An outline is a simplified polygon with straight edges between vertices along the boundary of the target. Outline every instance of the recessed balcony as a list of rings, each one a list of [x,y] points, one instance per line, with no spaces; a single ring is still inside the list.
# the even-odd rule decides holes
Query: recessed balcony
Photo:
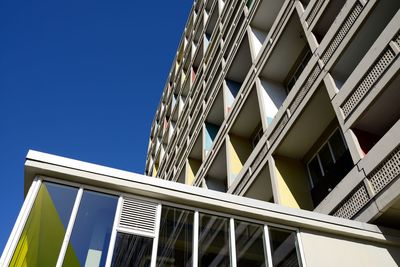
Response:
[[[281,204],[293,207],[311,210],[320,203],[323,198],[328,195],[341,180],[351,169],[354,165],[342,134],[338,128],[338,123],[325,86],[321,86],[314,93],[293,123],[273,154],[276,169],[275,173],[281,198],[279,203]]]
[[[257,10],[250,23],[249,34],[251,45],[250,44],[253,60],[257,57],[260,50],[279,12],[281,8],[285,1],[263,0],[265,1],[261,1],[257,8]]]
[[[216,153],[217,153],[206,175],[205,176],[205,183],[207,188],[209,189],[218,191],[223,192],[227,192],[228,185],[227,184],[227,166],[226,147],[226,143],[224,143]]]
[[[355,123],[351,128],[356,137],[360,147],[362,155],[360,156],[365,156],[374,146],[388,131],[400,118],[400,106],[398,102],[400,98],[400,73],[382,90],[382,93],[376,97],[373,103],[365,110],[363,114]]]
[[[232,126],[229,131],[228,154],[228,165],[229,169],[228,174],[228,185],[232,184],[237,175],[239,174],[248,158],[260,139],[260,135],[259,132],[261,127],[261,134],[262,132],[260,110],[256,88],[253,87],[236,117]]]
[[[336,61],[330,71],[331,75],[335,82],[337,89],[340,90],[353,71],[382,32],[399,9],[400,7],[400,1],[396,0],[381,0],[376,3],[372,11],[362,24],[338,59]]]
[[[311,51],[306,38],[297,13],[291,14],[291,16],[285,28],[274,47],[266,63],[263,67],[260,76],[261,79],[277,84],[281,87],[285,88],[286,92],[289,92],[295,84],[311,57]]]
[[[269,167],[267,162],[256,175],[254,179],[249,183],[250,185],[246,190],[243,196],[251,198],[269,202],[273,203],[274,201],[272,186],[270,172]]]

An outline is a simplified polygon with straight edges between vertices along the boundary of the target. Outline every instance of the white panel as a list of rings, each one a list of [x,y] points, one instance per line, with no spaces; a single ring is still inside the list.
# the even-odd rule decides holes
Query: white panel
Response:
[[[149,202],[144,200],[129,198],[124,198],[123,201],[121,214],[119,223],[119,227],[121,227],[130,230],[138,231],[142,231],[154,234],[155,230],[156,219],[157,209],[157,203]]]

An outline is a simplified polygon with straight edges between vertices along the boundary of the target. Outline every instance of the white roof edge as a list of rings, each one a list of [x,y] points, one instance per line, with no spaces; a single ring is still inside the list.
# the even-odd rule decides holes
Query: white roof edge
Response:
[[[262,210],[278,214],[285,216],[296,217],[300,220],[306,220],[343,227],[379,234],[386,233],[392,236],[400,237],[400,233],[395,230],[382,228],[371,224],[355,221],[348,220],[305,210],[291,208],[271,203],[229,194],[172,182],[131,172],[103,166],[41,152],[30,149],[26,157],[25,170],[25,191],[30,185],[30,183],[34,177],[27,177],[26,169],[33,170],[38,173],[30,173],[29,175],[43,174],[43,170],[49,166],[53,166],[62,168],[62,170],[69,169],[81,172],[113,178],[120,179],[124,181],[162,189],[171,191],[171,197],[175,194],[185,194],[189,197],[195,197],[206,198],[211,201],[215,200],[228,203]],[[39,166],[31,163],[44,163]]]

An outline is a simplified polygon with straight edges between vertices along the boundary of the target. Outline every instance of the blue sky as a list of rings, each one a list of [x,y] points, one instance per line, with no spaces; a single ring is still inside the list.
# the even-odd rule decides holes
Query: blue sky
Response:
[[[119,1],[59,0],[35,1],[3,0],[0,4],[0,125],[0,252],[2,252],[23,201],[23,165],[28,148],[143,174],[150,126],[172,63],[192,2],[187,0],[153,1]]]

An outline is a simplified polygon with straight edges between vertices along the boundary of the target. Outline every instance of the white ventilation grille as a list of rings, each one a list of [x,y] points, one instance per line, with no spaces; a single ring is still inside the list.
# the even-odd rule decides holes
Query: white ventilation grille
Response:
[[[143,231],[149,233],[154,233],[155,231],[157,208],[158,204],[142,200],[130,198],[124,198],[123,201],[121,214],[119,223],[119,227],[125,228],[125,229],[137,231]]]

